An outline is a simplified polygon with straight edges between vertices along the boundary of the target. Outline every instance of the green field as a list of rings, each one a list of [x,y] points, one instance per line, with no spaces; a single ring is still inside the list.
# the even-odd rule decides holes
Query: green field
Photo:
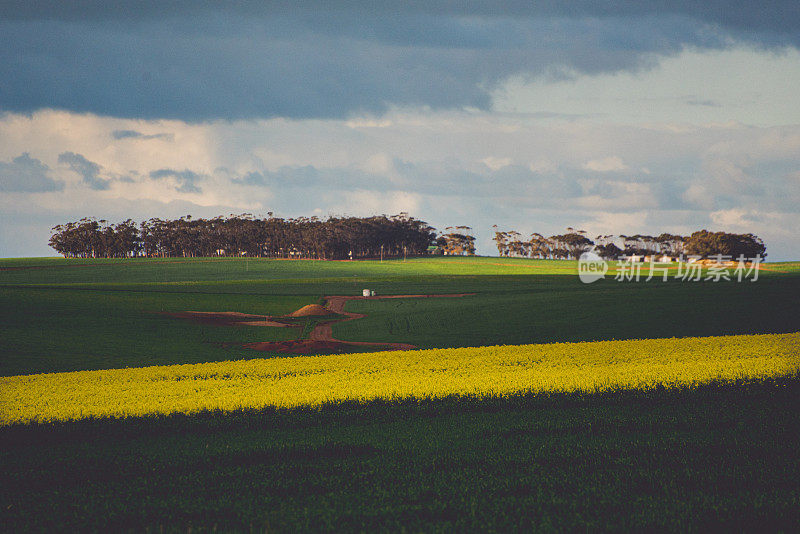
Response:
[[[338,406],[334,409],[92,422],[12,428],[1,431],[3,530],[13,531],[133,530],[138,531],[303,531],[444,530],[497,531],[694,530],[797,531],[800,465],[797,453],[800,430],[796,410],[800,396],[800,379],[790,381],[604,396],[523,398],[469,404],[459,401]]]
[[[800,527],[800,430],[800,376],[790,375],[758,380],[706,384],[698,387],[472,398],[467,397],[338,403],[316,408],[271,409],[18,425],[0,428],[0,531],[271,531],[324,530],[495,531],[698,530],[797,531]],[[347,311],[368,314],[365,318],[334,325],[333,335],[342,340],[410,343],[422,348],[792,332],[800,331],[800,263],[768,264],[757,282],[618,282],[608,279],[586,286],[577,279],[575,262],[481,258],[438,258],[391,261],[328,262],[201,258],[197,259],[116,260],[0,259],[0,372],[1,376],[287,356],[240,348],[242,342],[290,340],[300,330],[199,324],[166,316],[161,312],[224,311],[279,316],[330,295],[357,294],[366,286],[382,294],[476,293],[455,299],[405,299],[348,302]]]
[[[0,336],[5,340],[0,350],[0,375],[184,363],[263,357],[264,353],[220,344],[285,340],[297,335],[293,330],[251,327],[224,327],[195,324],[166,317],[159,312],[198,311],[231,311],[269,315],[285,314],[306,304],[321,302],[323,295],[358,294],[366,286],[381,294],[476,293],[460,299],[414,299],[350,302],[347,310],[369,314],[365,319],[334,325],[334,336],[344,340],[411,343],[421,348],[433,348],[573,341],[793,332],[800,330],[800,263],[768,265],[783,272],[764,271],[757,282],[618,282],[608,279],[586,286],[577,279],[575,262],[485,258],[422,259],[403,261],[328,262],[199,258],[163,260],[66,260],[58,259],[0,260]]]

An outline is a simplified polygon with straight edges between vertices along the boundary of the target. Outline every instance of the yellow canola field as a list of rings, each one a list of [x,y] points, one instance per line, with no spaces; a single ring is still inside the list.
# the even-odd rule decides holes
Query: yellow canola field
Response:
[[[208,410],[255,409],[270,406],[284,407],[311,406],[340,401],[464,395],[507,395],[524,392],[587,391],[626,388],[648,389],[657,386],[696,385],[713,380],[768,377],[800,372],[800,333],[769,335],[749,335],[672,339],[636,340],[444,349],[246,360],[211,363],[33,375],[0,378],[0,424],[77,420],[86,418],[142,416],[150,414],[193,413]]]

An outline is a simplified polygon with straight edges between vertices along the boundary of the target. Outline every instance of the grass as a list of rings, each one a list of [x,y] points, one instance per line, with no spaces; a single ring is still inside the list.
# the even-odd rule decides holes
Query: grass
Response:
[[[800,531],[800,418],[800,375],[789,376],[644,390],[612,389],[599,393],[547,393],[338,403],[287,409],[271,408],[5,426],[0,428],[0,530],[5,531],[405,531]],[[800,263],[769,264],[757,283],[618,283],[608,279],[588,286],[578,283],[574,263],[488,258],[438,258],[403,262],[317,262],[232,259],[110,260],[21,259],[0,261],[0,374],[7,376],[51,372],[209,362],[272,355],[220,346],[224,343],[276,340],[291,333],[283,329],[206,326],[164,317],[159,311],[235,311],[265,315],[285,313],[331,294],[357,294],[366,286],[383,293],[477,293],[461,299],[349,302],[347,310],[368,313],[368,318],[334,325],[334,335],[346,339],[411,342],[423,347],[800,332]]]
[[[7,531],[287,531],[621,531],[797,531],[800,526],[800,456],[800,424],[794,408],[800,403],[800,379],[796,377],[685,389],[523,396],[477,400],[445,399],[399,403],[350,403],[318,409],[273,410],[38,425],[0,429],[0,518]]]
[[[51,283],[56,279],[61,283],[133,283],[256,280],[314,279],[324,278],[395,276],[513,274],[538,274],[575,273],[577,268],[574,261],[479,258],[426,258],[379,261],[352,261],[275,260],[255,258],[182,258],[86,259],[33,258],[16,260],[0,259],[0,283]]]
[[[365,319],[333,325],[336,338],[370,341],[405,342],[428,348],[577,341],[786,332],[800,330],[800,303],[793,295],[800,295],[800,277],[790,275],[763,279],[754,284],[669,282],[625,283],[604,280],[588,286],[567,275],[530,275],[526,277],[481,277],[476,280],[459,281],[448,288],[451,293],[456,287],[478,292],[476,296],[445,300],[429,299],[390,301],[356,301],[348,303],[348,311],[368,314]]]
[[[773,264],[785,272],[763,272],[757,283],[617,282],[607,279],[587,286],[577,281],[575,262],[488,258],[433,258],[402,261],[327,262],[242,259],[67,260],[57,259],[0,260],[0,374],[6,376],[35,373],[213,361],[261,357],[266,354],[235,347],[237,343],[284,340],[296,335],[294,330],[248,327],[216,327],[187,323],[157,314],[161,311],[235,311],[267,315],[282,314],[332,294],[359,294],[363,286],[375,289],[379,294],[476,292],[476,296],[443,300],[435,299],[349,302],[346,309],[369,314],[367,318],[334,325],[334,334],[338,339],[380,342],[404,342],[427,348],[620,339],[793,332],[800,330],[800,270],[792,271],[793,264]]]
[[[0,336],[4,341],[0,350],[0,373],[7,376],[35,372],[73,371],[88,369],[134,367],[175,363],[191,363],[229,359],[232,352],[221,345],[225,343],[257,341],[277,341],[290,339],[299,333],[298,329],[255,327],[227,327],[198,324],[165,316],[160,312],[195,311],[239,311],[258,314],[285,314],[308,302],[305,298],[238,295],[109,291],[5,287],[0,290]]]

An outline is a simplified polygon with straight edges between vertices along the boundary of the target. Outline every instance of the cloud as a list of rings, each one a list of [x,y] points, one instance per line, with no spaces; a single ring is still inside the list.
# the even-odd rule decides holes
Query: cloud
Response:
[[[50,169],[39,160],[31,157],[27,151],[9,162],[0,162],[0,191],[11,192],[25,192],[32,193],[64,190],[64,182],[51,179],[48,175]]]
[[[536,117],[426,110],[395,110],[382,119],[392,122],[387,127],[354,129],[344,120],[310,120],[222,121],[196,124],[116,119],[56,112],[0,116],[0,160],[11,166],[22,151],[32,155],[52,180],[64,180],[60,190],[47,193],[0,195],[0,226],[17,228],[0,235],[13,249],[0,247],[3,254],[44,254],[50,226],[90,215],[115,220],[187,215],[202,216],[249,212],[259,216],[271,211],[282,217],[336,214],[367,215],[407,211],[439,228],[465,223],[476,229],[481,254],[494,254],[491,224],[528,233],[535,231],[552,235],[572,226],[596,233],[685,233],[703,228],[755,233],[766,240],[772,259],[796,259],[800,242],[788,229],[800,226],[800,126],[762,128],[731,124],[692,126],[599,124],[592,121],[542,121]],[[176,132],[173,143],[113,141],[113,131]],[[75,177],[85,175],[109,181],[109,191],[91,190]],[[479,160],[490,156],[505,163],[492,169]],[[594,160],[613,170],[598,171],[585,167]],[[30,216],[22,215],[15,205],[24,205]]]
[[[499,158],[490,156],[480,160],[484,165],[493,171],[495,171],[512,164],[512,160],[509,158]]]
[[[161,139],[169,141],[174,141],[174,135],[165,133],[146,135],[140,132],[133,130],[115,130],[110,134],[115,140],[130,139],[148,140],[153,139]]]
[[[97,164],[88,160],[82,155],[71,152],[63,152],[58,157],[58,163],[68,165],[71,170],[81,175],[82,181],[88,185],[91,189],[98,190],[108,190],[110,181],[100,177],[101,167]]]
[[[232,177],[231,182],[238,185],[257,186],[266,186],[269,182],[269,178],[263,174],[255,172],[247,172],[244,176],[238,177]]]
[[[768,126],[800,123],[800,110],[791,104],[797,100],[792,90],[800,78],[800,53],[795,49],[774,53],[767,50],[732,45],[728,48],[717,50],[690,47],[673,55],[659,58],[657,68],[635,72],[605,72],[590,76],[577,76],[557,81],[527,76],[512,76],[493,91],[493,110],[500,112],[523,113],[535,116],[545,111],[555,115],[573,114],[573,118],[582,117],[596,121],[635,124],[684,125],[738,122],[750,125]]]
[[[462,7],[453,2],[400,4],[387,2],[309,3],[184,2],[115,4],[91,0],[77,3],[48,2],[0,3],[0,79],[4,80],[0,109],[26,113],[49,107],[129,118],[171,118],[192,121],[278,117],[305,118],[344,118],[363,113],[382,114],[395,106],[426,106],[434,109],[491,108],[492,90],[511,76],[554,79],[648,69],[688,48],[699,50],[722,49],[738,44],[776,50],[800,45],[800,14],[791,0],[764,3],[671,1],[654,3],[618,3],[610,1],[477,3]]]
[[[393,188],[393,181],[391,177],[377,173],[366,172],[354,167],[316,167],[312,165],[295,165],[293,166],[282,166],[274,171],[249,172],[240,177],[232,177],[231,182],[237,185],[278,187],[295,189],[299,188],[316,187],[351,191],[366,188],[383,190]]]
[[[764,220],[758,211],[754,210],[747,210],[735,208],[736,209],[722,210],[710,213],[711,220],[718,226],[727,228],[733,231],[748,231],[747,228],[753,228],[755,223],[756,224]]]
[[[402,212],[415,213],[419,211],[421,200],[420,195],[414,192],[402,191],[381,191],[357,190],[344,193],[338,201],[333,201],[328,211],[332,213],[349,214],[397,214]],[[358,212],[353,211],[354,206],[358,206]]]
[[[410,2],[399,5],[395,2],[355,0],[331,8],[331,3],[319,0],[299,4],[286,0],[271,2],[197,2],[190,0],[177,0],[167,3],[142,0],[120,4],[95,0],[67,3],[56,0],[46,0],[33,3],[0,3],[0,16],[6,19],[23,21],[47,19],[66,21],[118,21],[139,22],[197,15],[204,17],[222,14],[263,19],[294,14],[308,18],[310,26],[321,26],[330,32],[350,33],[358,29],[358,15],[366,19],[385,20],[380,27],[390,26],[393,21],[387,17],[406,18],[433,16],[445,18],[470,17],[480,18],[489,16],[523,18],[548,17],[621,17],[642,17],[664,15],[679,15],[713,25],[755,33],[762,32],[780,35],[793,33],[800,24],[800,17],[792,0],[766,0],[757,6],[725,0],[709,0],[700,4],[689,0],[669,0],[657,3],[617,2],[610,0],[577,0],[568,4],[556,1],[530,2],[497,2],[493,0],[480,0],[468,3],[446,2]],[[402,31],[382,35],[385,40],[399,41],[406,37]],[[436,42],[446,38],[441,36],[428,36],[428,41]]]
[[[357,128],[385,128],[389,127],[393,125],[392,121],[388,120],[352,119],[354,120],[349,120],[345,123],[348,127],[356,129]]]
[[[589,170],[597,172],[624,171],[628,169],[628,166],[623,163],[622,159],[617,156],[610,156],[602,159],[594,159],[589,161],[583,165],[583,168]]]
[[[175,191],[182,193],[201,193],[202,191],[200,187],[195,184],[203,178],[198,174],[188,169],[181,171],[170,169],[159,169],[149,173],[150,177],[157,180],[161,180],[166,178],[170,178],[174,180],[176,184]]]
[[[691,97],[684,100],[686,104],[692,106],[714,107],[718,108],[723,106],[720,103],[714,100],[708,99],[699,99],[695,97]]]

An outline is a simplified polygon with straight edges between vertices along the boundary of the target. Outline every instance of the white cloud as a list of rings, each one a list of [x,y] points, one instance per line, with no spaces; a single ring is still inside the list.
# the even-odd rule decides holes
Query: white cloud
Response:
[[[421,195],[405,191],[388,191],[384,192],[364,190],[356,190],[339,195],[335,193],[328,193],[328,197],[341,197],[339,201],[334,201],[327,212],[335,214],[348,215],[394,214],[405,212],[412,214],[418,213],[421,203]]]
[[[350,128],[385,128],[389,127],[393,125],[392,121],[387,119],[385,120],[363,119],[352,119],[345,122],[345,125]]]
[[[741,231],[743,232],[748,231],[763,221],[763,216],[760,215],[758,211],[735,208],[737,209],[733,209],[716,211],[709,214],[711,221],[717,226],[735,232]]]
[[[611,156],[603,158],[590,160],[583,165],[583,168],[589,170],[597,172],[624,171],[628,169],[628,166],[624,164],[621,158],[617,156]]]
[[[480,160],[484,165],[493,171],[495,171],[508,166],[512,164],[512,160],[509,158],[501,158],[490,156]]]
[[[406,181],[395,165],[395,161],[388,153],[379,153],[368,157],[357,167],[369,174],[377,175],[386,177],[392,183],[396,186],[402,186]]]
[[[530,162],[528,166],[531,172],[538,173],[554,173],[557,169],[557,165],[553,162],[545,158]]]
[[[655,196],[650,185],[630,182],[609,181],[600,183],[594,180],[581,180],[581,184],[586,192],[584,196],[575,199],[575,205],[591,210],[640,210],[645,208],[658,209],[658,200]],[[598,188],[603,190],[602,195],[594,192]]]
[[[282,216],[337,213],[364,215],[407,211],[437,226],[467,224],[476,228],[482,253],[492,253],[491,225],[497,223],[526,232],[559,233],[567,226],[583,226],[591,232],[655,233],[696,230],[709,225],[729,223],[739,231],[752,231],[781,245],[778,251],[767,241],[772,257],[800,257],[800,241],[793,235],[779,233],[764,221],[795,224],[800,191],[800,125],[763,128],[734,125],[694,126],[682,129],[604,124],[589,120],[557,120],[474,112],[437,112],[404,108],[375,121],[392,123],[377,127],[354,128],[348,121],[282,120],[198,123],[114,119],[52,111],[25,116],[10,114],[0,117],[0,161],[10,162],[25,152],[48,169],[48,178],[63,184],[63,191],[46,192],[6,195],[30,210],[24,218],[5,197],[0,204],[0,226],[17,226],[28,235],[22,240],[5,231],[0,253],[15,255],[44,254],[51,224],[90,215],[111,218],[193,215],[204,216],[242,212],[274,212]],[[69,151],[99,165],[110,186],[105,191],[93,191],[81,185],[81,177],[58,163],[58,156]],[[151,138],[118,136],[117,131],[135,131]],[[33,251],[10,247],[18,247],[35,242]],[[150,174],[160,169],[169,171],[154,179]]]
[[[625,234],[644,233],[644,229],[648,228],[649,219],[647,211],[622,212],[606,211],[599,211],[592,214],[580,227],[588,230],[590,235],[614,235]]]
[[[691,205],[704,209],[710,209],[713,205],[713,195],[706,186],[698,183],[693,183],[682,193],[682,199]]]

